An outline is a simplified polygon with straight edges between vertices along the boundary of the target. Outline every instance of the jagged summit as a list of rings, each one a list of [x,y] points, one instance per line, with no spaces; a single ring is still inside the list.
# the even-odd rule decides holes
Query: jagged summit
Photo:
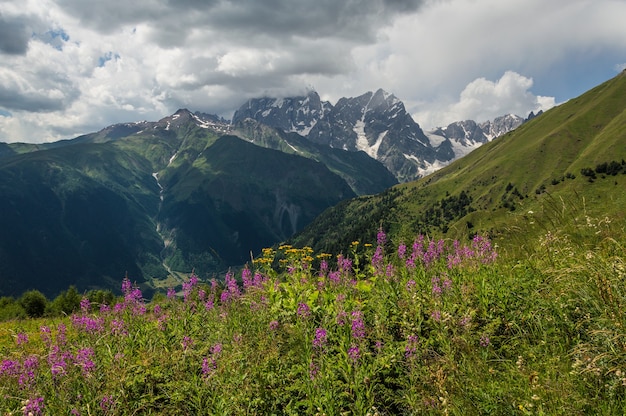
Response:
[[[343,97],[334,104],[321,100],[317,92],[309,91],[306,96],[279,98],[263,97],[249,100],[236,111],[232,121],[235,125],[249,119],[288,132],[295,132],[317,144],[356,152],[361,151],[384,164],[400,182],[410,181],[433,172],[484,143],[518,126],[524,120],[516,116],[508,115],[489,122],[478,124],[470,120],[453,124],[426,134],[406,110],[404,103],[393,94],[381,89],[370,91],[356,97]]]

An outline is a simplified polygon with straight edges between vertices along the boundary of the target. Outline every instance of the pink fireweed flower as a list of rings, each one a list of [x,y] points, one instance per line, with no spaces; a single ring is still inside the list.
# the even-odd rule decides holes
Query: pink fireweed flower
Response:
[[[431,279],[432,287],[432,293],[434,296],[438,296],[441,295],[442,291],[442,289],[440,285],[439,287],[440,280],[438,277],[434,277]]]
[[[126,330],[124,320],[120,318],[121,319],[115,319],[111,320],[110,325],[110,331],[112,335],[117,336],[124,336],[128,335],[128,331]]]
[[[279,328],[279,322],[276,320],[274,320],[270,322],[269,325],[270,330],[275,331]]]
[[[347,318],[347,314],[345,311],[341,310],[337,313],[336,320],[337,325],[342,326],[346,323]]]
[[[104,303],[100,305],[100,309],[99,309],[101,314],[105,314],[111,311],[111,309],[110,305]]]
[[[130,280],[126,277],[125,277],[122,282],[121,289],[122,289],[122,293],[126,295],[127,294],[131,292],[132,288],[132,284]]]
[[[365,325],[363,319],[363,313],[357,310],[352,312],[352,316],[351,333],[352,337],[356,339],[365,338]]]
[[[4,359],[0,364],[0,376],[6,375],[7,376],[17,376],[21,370],[21,366],[19,361],[8,359]]]
[[[203,377],[207,378],[208,377],[217,369],[217,364],[216,360],[212,357],[204,357],[202,363],[202,373]]]
[[[115,402],[112,395],[104,395],[100,402],[100,407],[102,411],[106,414],[113,411],[115,407]]]
[[[170,299],[174,299],[176,296],[176,292],[174,288],[168,288],[167,293],[167,298]]]
[[[411,292],[415,289],[416,285],[416,281],[411,279],[412,280],[407,281],[406,286],[406,290],[409,292]]]
[[[45,345],[49,345],[51,341],[51,331],[49,327],[47,326],[41,326],[40,329],[40,337],[42,341]]]
[[[91,309],[91,303],[88,298],[84,297],[83,297],[80,302],[80,307],[82,312],[85,314],[89,313]]]
[[[376,269],[377,273],[380,273],[383,263],[383,251],[382,246],[378,245],[376,249],[374,254],[373,254],[371,262],[372,266]]]
[[[380,246],[384,246],[386,243],[386,235],[382,227],[380,227],[377,234],[377,245]]]
[[[310,308],[307,303],[303,303],[302,302],[298,304],[297,311],[297,315],[302,318],[306,319],[306,318],[310,317],[311,313]]]
[[[194,343],[190,336],[184,336],[181,343],[182,345],[183,351],[185,351],[190,348],[193,344]]]
[[[355,364],[360,358],[360,350],[358,346],[352,343],[351,347],[347,351],[349,359]]]
[[[76,354],[74,361],[75,361],[76,365],[80,367],[84,376],[91,374],[95,369],[95,364],[93,360],[95,354],[93,348],[87,348],[83,349],[79,349]]]
[[[340,284],[341,280],[341,272],[339,271],[333,271],[328,274],[328,278],[330,282],[334,285],[336,285]]]
[[[66,335],[67,329],[66,325],[62,323],[58,323],[57,328],[56,341],[58,345],[65,345],[67,341],[66,339]]]
[[[29,341],[28,335],[25,333],[18,333],[16,337],[16,341],[17,345],[20,345],[27,344]]]
[[[309,367],[309,376],[312,381],[315,380],[319,372],[319,367],[315,362],[311,361]]]
[[[243,288],[247,290],[248,289],[254,286],[253,281],[252,272],[246,266],[242,271],[242,280]]]
[[[321,276],[325,276],[329,269],[329,265],[327,261],[326,260],[322,260],[320,263],[320,267],[319,274]]]
[[[327,341],[327,332],[324,328],[320,327],[318,327],[315,331],[315,335],[313,341],[313,346],[316,348],[320,349],[324,347],[326,345]]]
[[[217,343],[213,345],[210,350],[211,354],[216,356],[222,353],[223,348],[221,343]]]
[[[36,416],[44,414],[44,397],[35,397],[27,400],[23,408],[23,414],[27,416]]]
[[[485,237],[480,235],[476,235],[473,239],[471,244],[476,253],[476,256],[482,263],[487,264],[492,263],[497,257],[497,253],[493,248],[489,239]]]
[[[479,345],[484,348],[488,347],[490,344],[490,340],[488,336],[484,335],[480,337],[479,344]]]
[[[391,279],[395,274],[395,269],[393,265],[391,264],[387,264],[385,274],[387,278]]]
[[[401,243],[398,247],[397,252],[398,258],[402,260],[405,258],[406,254],[407,246],[403,243]]]
[[[73,325],[76,329],[81,330],[87,333],[102,333],[104,329],[104,318],[100,317],[95,317],[72,315],[72,316],[71,320]]]

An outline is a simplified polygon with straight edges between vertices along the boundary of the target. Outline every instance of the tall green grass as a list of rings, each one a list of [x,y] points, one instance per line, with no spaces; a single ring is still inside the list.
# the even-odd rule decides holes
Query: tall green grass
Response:
[[[368,415],[415,414],[622,414],[626,409],[626,341],[624,313],[624,226],[555,205],[552,211],[527,216],[534,233],[519,233],[519,240],[502,250],[481,234],[468,241],[431,240],[421,235],[410,241],[389,241],[381,229],[374,243],[354,242],[348,252],[333,255],[287,246],[267,250],[238,276],[228,273],[221,282],[200,282],[192,275],[180,290],[146,303],[139,289],[126,279],[122,288],[123,296],[113,305],[97,305],[84,298],[80,311],[66,317],[16,320],[0,324],[0,412],[10,414],[128,415],[133,414],[349,414]]]

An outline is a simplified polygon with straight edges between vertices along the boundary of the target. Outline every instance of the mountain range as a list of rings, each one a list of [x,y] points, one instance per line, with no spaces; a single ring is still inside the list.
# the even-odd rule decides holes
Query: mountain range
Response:
[[[569,129],[564,117],[552,115],[578,101],[567,103],[538,117],[521,118],[510,114],[489,122],[462,121],[425,133],[406,111],[401,101],[381,90],[354,98],[342,98],[334,105],[321,101],[316,92],[293,98],[261,98],[247,101],[235,114],[231,121],[212,115],[182,109],[158,122],[121,123],[69,140],[42,144],[0,143],[0,296],[17,294],[34,287],[51,296],[73,284],[80,290],[117,287],[125,274],[147,290],[176,285],[193,269],[201,278],[210,278],[247,262],[263,248],[287,240],[325,250],[343,251],[345,241],[365,240],[381,224],[397,235],[417,232],[468,232],[489,227],[488,217],[499,218],[530,201],[534,189],[545,189],[554,179],[567,184],[560,158],[557,171],[546,168],[558,153],[559,143],[550,148],[551,159],[539,167],[538,144]],[[594,127],[576,127],[576,134],[582,136],[611,123],[609,115],[583,116],[581,124],[595,122]],[[595,151],[572,163],[570,174],[595,163]],[[608,89],[619,90],[619,78]],[[517,143],[517,147],[501,146],[503,142]],[[531,165],[525,177],[519,173]],[[619,99],[613,106],[624,108]],[[593,105],[584,113],[593,114]]]
[[[533,224],[539,234],[557,226],[564,216],[591,224],[599,218],[607,226],[624,227],[626,199],[626,88],[626,70],[622,73],[585,93],[531,119],[512,131],[492,140],[430,175],[415,181],[398,185],[376,195],[363,196],[347,201],[327,210],[289,242],[298,246],[308,245],[319,251],[332,253],[348,250],[352,241],[375,241],[377,225],[383,227],[392,239],[410,242],[419,233],[432,237],[442,236],[464,240],[479,232],[489,233],[503,249],[520,250],[524,247],[511,247],[519,242],[519,230]],[[444,129],[458,132],[457,137],[469,135],[475,123],[456,123],[458,127],[467,126],[462,132],[456,127]]]
[[[361,151],[381,162],[401,183],[414,180],[433,172],[481,145],[521,125],[525,120],[517,115],[508,115],[478,124],[472,120],[456,122],[431,132],[424,132],[406,110],[403,103],[393,95],[381,89],[352,98],[341,98],[335,105],[321,100],[316,91],[309,91],[306,96],[286,98],[266,98],[250,99],[236,111],[233,117],[233,125],[252,119],[262,124],[287,132],[297,133],[312,142],[329,147],[355,152]]]

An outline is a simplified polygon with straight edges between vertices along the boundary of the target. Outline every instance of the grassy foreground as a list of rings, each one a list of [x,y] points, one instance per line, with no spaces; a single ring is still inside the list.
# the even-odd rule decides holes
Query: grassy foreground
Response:
[[[173,292],[146,303],[139,289],[126,279],[122,285],[124,296],[111,305],[95,305],[84,299],[79,312],[63,318],[31,319],[0,323],[0,415],[257,414],[382,415],[403,414],[622,414],[626,412],[626,343],[624,230],[607,220],[581,216],[557,225],[537,218],[544,231],[540,240],[520,241],[516,249],[500,252],[493,242],[480,234],[470,242],[432,241],[419,235],[414,241],[390,242],[381,229],[373,245],[354,242],[350,251],[337,257],[285,246],[275,251],[269,249],[239,276],[226,275],[223,283],[201,283],[192,275],[177,295]]]

